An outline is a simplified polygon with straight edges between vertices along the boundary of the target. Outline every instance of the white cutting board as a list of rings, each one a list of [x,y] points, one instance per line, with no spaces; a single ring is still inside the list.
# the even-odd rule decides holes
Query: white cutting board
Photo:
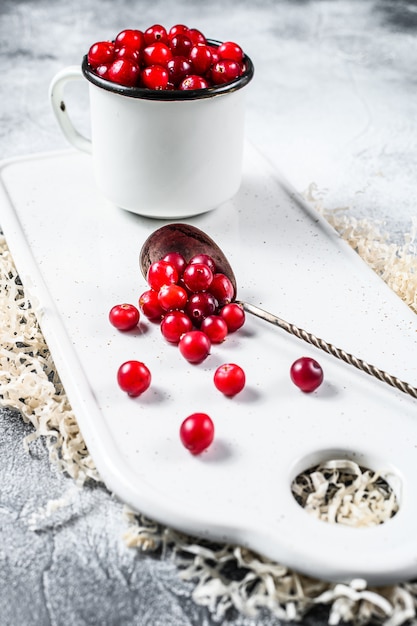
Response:
[[[107,486],[126,503],[161,522],[193,534],[244,545],[300,571],[327,580],[345,580],[360,576],[377,585],[417,576],[417,401],[258,319],[249,316],[243,329],[213,349],[202,365],[190,366],[162,337],[158,326],[143,320],[137,332],[122,334],[108,323],[108,312],[115,303],[136,302],[146,285],[139,271],[138,254],[147,236],[165,222],[140,217],[109,205],[96,190],[89,156],[70,151],[43,154],[1,163],[0,221],[26,290],[32,301],[86,443]],[[243,185],[234,200],[209,213],[187,221],[208,232],[226,252],[237,276],[239,298],[263,307],[412,384],[417,385],[417,318],[312,209],[307,206],[250,145],[246,147]],[[391,521],[374,528],[356,529],[312,519],[294,500],[290,487],[293,477],[302,470],[328,458],[348,458],[383,473],[396,490],[401,510]],[[209,412],[216,426],[216,439],[209,450],[196,458],[182,447],[178,433],[181,420],[194,411]],[[153,375],[152,387],[139,398],[131,399],[118,388],[115,374],[121,362],[131,358],[145,361]],[[320,361],[326,377],[322,386],[312,394],[303,394],[289,380],[290,363],[305,354]],[[217,392],[211,379],[216,366],[233,360],[246,370],[247,387],[232,400]]]

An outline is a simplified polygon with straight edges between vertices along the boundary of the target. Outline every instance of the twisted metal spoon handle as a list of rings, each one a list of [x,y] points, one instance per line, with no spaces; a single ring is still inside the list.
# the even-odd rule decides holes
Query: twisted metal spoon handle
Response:
[[[242,301],[238,301],[245,311],[266,321],[277,326],[300,339],[349,364],[391,386],[417,399],[417,388],[382,370],[358,358],[302,329],[254,305]]]

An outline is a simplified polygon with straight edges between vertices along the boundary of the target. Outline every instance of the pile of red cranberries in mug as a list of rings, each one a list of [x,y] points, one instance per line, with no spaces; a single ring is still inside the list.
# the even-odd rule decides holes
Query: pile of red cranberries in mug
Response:
[[[126,29],[118,33],[113,41],[98,41],[91,46],[86,57],[90,69],[98,76],[113,83],[127,87],[138,87],[156,90],[187,90],[206,89],[233,82],[245,73],[246,69],[244,52],[238,44],[232,41],[218,42],[208,39],[200,30],[180,24],[175,25],[168,29],[158,23],[144,30]]]

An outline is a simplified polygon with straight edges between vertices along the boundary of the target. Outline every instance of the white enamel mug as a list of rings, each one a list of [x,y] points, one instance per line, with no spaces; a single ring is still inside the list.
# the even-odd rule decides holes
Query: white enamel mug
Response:
[[[244,137],[245,87],[252,79],[254,70],[251,60],[245,56],[246,72],[232,83],[205,89],[183,91],[155,90],[117,85],[101,78],[92,72],[85,56],[81,67],[72,66],[59,71],[50,84],[50,95],[53,111],[65,136],[72,145],[81,150],[92,153],[96,184],[104,196],[116,206],[147,217],[166,219],[185,218],[212,210],[234,196],[241,182]],[[65,85],[70,81],[86,78],[89,86],[91,129],[91,140],[83,136],[72,124],[64,98]]]

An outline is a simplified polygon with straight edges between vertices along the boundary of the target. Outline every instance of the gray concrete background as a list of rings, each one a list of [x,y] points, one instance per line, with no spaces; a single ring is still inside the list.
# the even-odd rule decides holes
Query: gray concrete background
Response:
[[[248,95],[247,136],[301,192],[313,181],[326,192],[326,207],[348,206],[352,216],[381,220],[391,239],[401,242],[416,214],[415,199],[417,152],[417,102],[415,69],[417,57],[417,4],[411,0],[317,0],[192,1],[68,0],[2,0],[0,4],[0,157],[6,158],[68,147],[52,116],[47,97],[48,85],[54,73],[64,66],[78,63],[92,42],[112,37],[124,27],[144,28],[158,21],[169,26],[180,22],[202,29],[209,37],[239,41],[255,63],[256,75]],[[173,563],[159,555],[144,555],[125,547],[121,538],[125,529],[121,505],[99,484],[76,491],[71,481],[51,467],[42,441],[32,445],[30,455],[23,448],[22,439],[30,430],[15,410],[0,410],[0,623],[5,626],[82,626],[86,625],[205,626],[216,623],[208,612],[191,601],[192,584],[182,582]],[[72,502],[65,512],[33,526],[33,517],[50,499],[65,496]],[[88,130],[86,93],[81,88],[73,92],[73,117],[80,128]],[[277,626],[280,622],[266,613],[254,621],[234,614],[221,623],[230,626]],[[326,611],[319,611],[303,623],[326,623]]]

